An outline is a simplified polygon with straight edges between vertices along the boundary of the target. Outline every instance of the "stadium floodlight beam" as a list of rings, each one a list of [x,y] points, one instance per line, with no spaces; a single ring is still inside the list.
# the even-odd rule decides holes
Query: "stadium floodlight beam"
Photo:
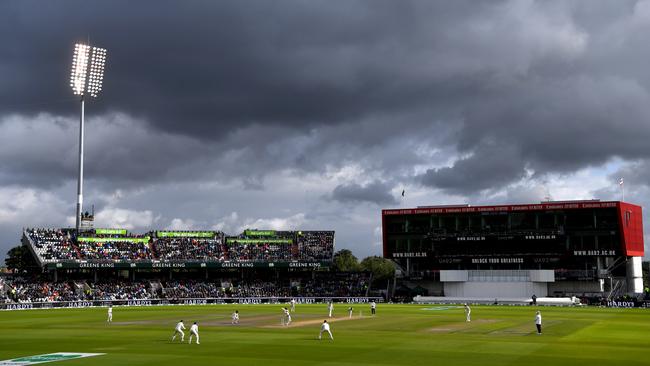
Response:
[[[72,87],[74,94],[80,96],[81,107],[80,118],[79,151],[79,163],[77,193],[76,222],[76,230],[79,231],[81,223],[81,218],[83,210],[83,171],[84,149],[84,129],[85,97],[88,95],[96,99],[102,88],[106,55],[106,49],[91,46],[84,44],[76,44],[75,47],[71,73],[70,86]]]

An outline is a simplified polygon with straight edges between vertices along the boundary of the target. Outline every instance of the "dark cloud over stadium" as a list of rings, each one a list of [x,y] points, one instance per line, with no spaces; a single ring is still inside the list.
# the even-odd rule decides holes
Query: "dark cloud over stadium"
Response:
[[[127,225],[136,230],[184,225],[188,228],[296,227],[337,230],[337,244],[365,255],[379,252],[379,208],[454,203],[504,203],[522,199],[620,198],[618,175],[626,175],[626,200],[646,206],[650,177],[638,171],[649,163],[650,74],[644,35],[650,30],[650,1],[593,1],[541,2],[532,1],[351,1],[346,3],[283,1],[176,2],[76,1],[63,4],[25,1],[0,4],[0,235],[2,252],[17,243],[21,227],[35,225],[64,226],[74,214],[78,107],[67,82],[74,42],[88,40],[109,50],[104,90],[99,99],[88,104],[86,204],[94,204],[104,225]]]

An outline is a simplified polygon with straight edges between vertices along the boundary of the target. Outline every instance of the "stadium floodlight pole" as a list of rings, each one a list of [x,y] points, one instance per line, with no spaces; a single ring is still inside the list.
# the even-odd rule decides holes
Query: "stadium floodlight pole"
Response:
[[[83,206],[83,165],[84,157],[85,97],[88,95],[96,99],[102,89],[102,85],[106,55],[106,49],[91,46],[84,44],[76,44],[75,47],[72,65],[70,84],[73,90],[74,94],[80,96],[80,101],[81,105],[80,116],[79,153],[76,218],[76,231],[80,229]]]

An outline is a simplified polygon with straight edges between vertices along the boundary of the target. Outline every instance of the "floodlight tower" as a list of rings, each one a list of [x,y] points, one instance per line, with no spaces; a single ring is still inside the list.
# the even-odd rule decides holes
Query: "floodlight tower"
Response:
[[[84,119],[85,97],[88,95],[96,99],[102,88],[102,82],[104,74],[104,68],[106,57],[106,49],[94,47],[84,44],[76,44],[75,47],[72,65],[70,84],[73,90],[74,94],[80,96],[81,107],[80,120],[79,149],[79,161],[77,194],[78,194],[76,213],[76,230],[79,232],[83,207],[83,171],[84,149]]]

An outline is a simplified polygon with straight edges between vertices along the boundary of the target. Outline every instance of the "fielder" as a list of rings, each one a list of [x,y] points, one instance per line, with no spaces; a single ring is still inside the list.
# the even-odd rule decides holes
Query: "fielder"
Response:
[[[542,334],[542,317],[540,311],[537,311],[535,317],[535,323],[537,330],[537,334],[540,335]]]
[[[331,332],[329,323],[327,323],[327,320],[324,320],[323,325],[322,323],[321,328],[318,339],[320,340],[322,339],[322,335],[325,331],[326,332],[329,334],[331,340],[333,340],[333,337]]]
[[[350,320],[352,317],[353,311],[353,307],[349,307],[348,310]]]
[[[464,309],[466,316],[466,322],[470,322],[471,320],[471,310],[467,303],[464,304]]]
[[[234,310],[236,311],[232,314],[232,324],[239,324],[239,315],[238,310]]]
[[[108,313],[107,322],[112,322],[112,305],[109,305],[108,309]]]
[[[185,333],[182,331],[186,329],[184,325],[183,320],[182,320],[176,325],[175,330],[172,338],[172,342],[173,342],[178,334],[180,334],[181,338],[181,342],[185,341],[184,340]]]
[[[333,303],[331,300],[328,304],[328,314],[329,318],[332,318],[332,314],[334,306],[333,307]]]
[[[296,300],[292,298],[290,302],[290,310],[291,312],[295,312],[295,310]]]
[[[285,319],[285,323],[284,323],[287,327],[291,322],[291,318],[290,311],[285,307],[283,308],[282,308],[284,315]]]
[[[199,339],[198,329],[198,325],[197,322],[194,322],[190,329],[190,333],[189,342],[187,343],[191,344],[193,336],[196,336],[196,343],[197,345],[200,344]]]

